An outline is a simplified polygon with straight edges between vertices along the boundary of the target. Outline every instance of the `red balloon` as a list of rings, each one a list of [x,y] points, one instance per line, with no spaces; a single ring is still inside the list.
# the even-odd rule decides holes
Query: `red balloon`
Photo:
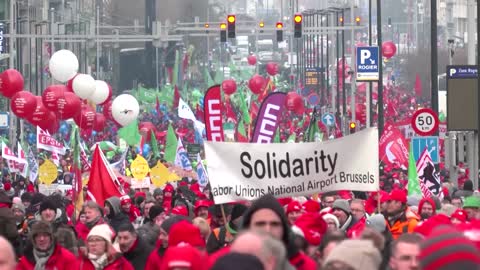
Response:
[[[92,129],[94,124],[96,114],[93,110],[93,109],[86,105],[84,106],[83,106],[79,114],[77,114],[74,118],[75,123],[81,128],[84,129]]]
[[[382,52],[383,56],[387,58],[388,59],[392,57],[396,54],[396,50],[397,50],[395,43],[394,43],[391,41],[384,41],[382,45]]]
[[[72,79],[68,80],[66,85],[67,89],[66,90],[70,92],[74,93],[73,88],[73,82],[75,78],[75,77],[79,74],[75,75]]]
[[[251,91],[255,94],[259,94],[262,92],[265,85],[265,79],[261,76],[257,74],[253,76],[252,77],[249,81],[248,85]]]
[[[24,86],[24,81],[23,77],[20,72],[14,69],[8,69],[4,71],[4,72],[0,74],[0,78],[1,82],[0,91],[5,97],[10,98],[16,93],[23,90]]]
[[[75,94],[71,92],[64,92],[63,96],[59,97],[57,100],[57,108],[55,112],[57,113],[59,119],[63,120],[67,119],[72,118],[78,114],[80,112],[81,108],[81,102],[79,97]]]
[[[248,64],[253,66],[254,65],[256,64],[257,60],[256,56],[254,55],[249,55],[247,58]]]
[[[285,104],[288,110],[290,111],[294,111],[294,112],[300,109],[303,105],[303,100],[301,96],[295,92],[288,92],[287,95],[285,102]]]
[[[58,131],[59,127],[59,122],[57,118],[54,113],[50,111],[47,118],[47,122],[46,120],[45,123],[41,123],[40,127],[45,130],[49,132],[50,134],[54,134]]]
[[[10,105],[12,109],[16,116],[24,118],[28,118],[29,117],[35,112],[37,104],[37,101],[35,95],[27,91],[21,91],[13,95],[10,101]]]
[[[50,85],[43,91],[42,96],[42,100],[44,104],[47,108],[48,109],[55,112],[57,109],[57,102],[59,98],[63,97],[65,92],[68,92],[67,87],[63,85]]]
[[[227,79],[222,82],[222,88],[225,94],[230,95],[236,92],[237,88],[237,84],[236,84],[235,80],[231,79]]]
[[[266,66],[266,70],[269,75],[274,76],[278,74],[279,69],[278,64],[273,62],[268,62]]]
[[[112,101],[110,100],[108,101],[102,105],[103,107],[103,113],[107,120],[112,120],[113,122],[112,109]]]
[[[106,118],[103,114],[99,113],[96,113],[95,120],[93,126],[93,130],[99,132],[103,131],[104,127],[105,129]]]
[[[34,112],[28,120],[34,125],[37,126],[44,126],[44,122],[48,122],[48,119],[50,111],[45,107],[42,101],[42,97],[38,96],[35,97],[36,101],[36,108]]]

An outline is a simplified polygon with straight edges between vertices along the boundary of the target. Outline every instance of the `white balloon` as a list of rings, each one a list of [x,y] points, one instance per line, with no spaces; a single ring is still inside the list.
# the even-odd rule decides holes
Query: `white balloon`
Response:
[[[52,55],[49,61],[49,68],[50,72],[55,80],[62,82],[66,82],[71,79],[77,74],[79,67],[79,63],[77,57],[71,51],[67,50],[59,50]]]
[[[136,98],[131,95],[127,94],[122,94],[115,98],[112,103],[112,115],[115,121],[121,125],[125,126],[137,119],[139,112],[140,107],[138,102]]]
[[[95,90],[92,95],[88,97],[88,99],[98,105],[103,103],[108,99],[110,90],[108,84],[105,82],[100,80],[96,80],[95,83]]]
[[[94,92],[96,88],[96,86],[95,79],[91,76],[87,74],[78,74],[74,79],[72,85],[73,90],[75,94],[79,97],[83,99],[86,99],[90,97]]]

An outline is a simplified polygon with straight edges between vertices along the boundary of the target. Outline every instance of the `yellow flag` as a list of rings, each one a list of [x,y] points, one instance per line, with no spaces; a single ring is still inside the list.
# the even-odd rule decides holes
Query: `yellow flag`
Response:
[[[138,180],[142,180],[146,177],[150,170],[148,163],[141,155],[138,155],[132,163],[130,167],[131,172],[134,178]]]
[[[39,168],[39,178],[40,182],[48,186],[52,184],[56,179],[58,175],[57,168],[57,166],[51,161],[47,159],[44,162]]]
[[[161,162],[157,162],[155,166],[151,168],[150,174],[150,178],[152,183],[155,187],[160,187],[166,184],[169,174],[170,174],[167,168]]]

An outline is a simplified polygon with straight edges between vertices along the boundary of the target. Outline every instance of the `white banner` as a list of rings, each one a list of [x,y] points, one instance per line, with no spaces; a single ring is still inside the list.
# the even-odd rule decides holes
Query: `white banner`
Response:
[[[37,127],[37,149],[42,149],[56,153],[61,155],[65,155],[66,148],[52,136],[46,131],[43,130],[39,127]]]
[[[307,196],[317,193],[339,190],[377,191],[379,187],[379,181],[378,172],[379,168],[378,131],[375,127],[352,135],[326,142],[269,144],[230,143],[205,141],[205,153],[208,164],[207,168],[213,196],[216,204],[232,202],[242,200],[252,200],[260,197],[265,194],[270,193],[278,197]]]

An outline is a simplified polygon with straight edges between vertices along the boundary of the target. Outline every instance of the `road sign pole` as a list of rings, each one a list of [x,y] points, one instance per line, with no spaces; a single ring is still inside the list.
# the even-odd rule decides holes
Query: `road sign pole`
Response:
[[[356,120],[355,99],[356,85],[356,76],[355,71],[353,71],[351,77],[351,104],[350,108],[351,112],[351,119],[354,123]],[[351,38],[351,55],[352,63],[355,58],[355,28],[354,30],[355,22],[355,18],[354,14],[355,6],[355,1],[351,1],[351,19],[352,23]]]

